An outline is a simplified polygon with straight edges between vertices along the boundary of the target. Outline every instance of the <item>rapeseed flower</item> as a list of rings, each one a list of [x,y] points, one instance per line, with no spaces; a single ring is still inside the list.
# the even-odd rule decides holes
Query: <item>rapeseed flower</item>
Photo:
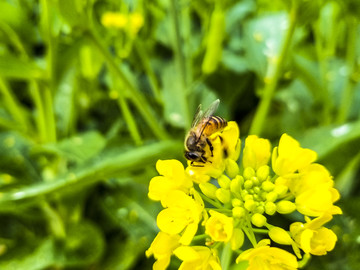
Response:
[[[220,265],[216,250],[207,247],[201,246],[195,246],[191,247],[187,246],[181,246],[174,251],[174,254],[182,261],[183,261],[178,270],[190,270],[199,269],[218,270],[222,269]]]
[[[242,261],[248,261],[249,265],[247,270],[268,270],[277,269],[290,270],[294,270],[298,268],[298,263],[296,257],[292,254],[286,251],[279,248],[269,246],[271,240],[265,239],[259,242],[255,248],[248,249],[239,255],[236,260],[236,264]]]
[[[333,216],[325,214],[312,220],[306,217],[306,223],[296,222],[290,225],[290,232],[295,240],[297,244],[305,253],[309,253],[318,256],[325,255],[334,248],[337,240],[337,236],[334,232],[327,228],[323,227],[323,225],[331,220]]]
[[[336,214],[342,214],[341,208],[333,204],[341,197],[335,188],[332,176],[325,167],[315,162],[318,155],[312,150],[303,148],[295,139],[286,134],[282,135],[278,145],[272,151],[270,140],[251,135],[246,138],[243,151],[241,156],[241,142],[239,138],[239,127],[231,120],[224,129],[208,137],[213,148],[212,154],[208,145],[204,148],[207,159],[205,163],[188,162],[186,169],[176,160],[157,161],[156,168],[160,175],[153,178],[149,186],[149,197],[160,202],[165,209],[158,214],[157,223],[159,230],[175,241],[170,240],[169,248],[158,251],[153,243],[146,255],[153,254],[158,261],[153,266],[166,264],[173,254],[182,261],[180,269],[221,269],[218,253],[221,252],[221,258],[229,258],[222,263],[229,265],[232,251],[240,253],[235,263],[248,263],[248,269],[285,269],[290,270],[299,268],[297,258],[302,258],[302,254],[324,255],[334,248],[337,238],[333,231],[323,226]],[[270,216],[294,213],[303,218],[292,224],[289,229],[272,225]],[[271,247],[270,239],[279,245],[292,246],[294,254],[279,247]]]
[[[153,254],[156,260],[156,261],[153,266],[153,270],[165,270],[168,266],[170,263],[170,259],[175,249],[180,246],[179,240],[181,236],[174,234],[176,235],[170,235],[166,233],[160,231],[153,241],[150,247],[146,252],[146,256],[149,257]]]

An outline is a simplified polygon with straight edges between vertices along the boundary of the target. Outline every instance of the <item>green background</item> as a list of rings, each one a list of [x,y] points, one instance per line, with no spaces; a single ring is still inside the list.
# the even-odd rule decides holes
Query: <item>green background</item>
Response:
[[[157,233],[156,218],[161,204],[150,201],[147,196],[148,181],[156,175],[155,164],[158,159],[179,159],[185,164],[183,153],[183,140],[198,104],[208,105],[218,97],[221,101],[217,114],[239,123],[242,141],[249,134],[255,134],[271,140],[274,146],[285,132],[300,141],[303,146],[317,151],[320,163],[329,169],[342,196],[338,203],[345,215],[335,217],[329,225],[338,235],[338,244],[327,256],[313,257],[306,269],[360,269],[359,183],[360,147],[360,45],[359,24],[360,4],[359,0],[291,0],[241,0],[138,0],[134,1],[72,0],[0,0],[0,269],[150,269],[154,258],[146,259],[144,253]],[[123,29],[107,28],[101,24],[102,14],[110,11],[130,15],[135,12],[143,15],[144,24],[137,34],[131,34],[130,25]],[[173,258],[173,270],[180,263]]]

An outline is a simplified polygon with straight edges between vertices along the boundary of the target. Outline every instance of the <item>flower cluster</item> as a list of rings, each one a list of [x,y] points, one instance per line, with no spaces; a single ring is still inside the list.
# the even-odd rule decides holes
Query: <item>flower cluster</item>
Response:
[[[242,161],[238,163],[241,152],[241,145],[238,126],[235,122],[229,122],[225,129],[210,136],[210,140],[213,146],[213,157],[209,153],[207,163],[191,164],[189,161],[186,170],[178,160],[159,160],[155,166],[160,175],[153,178],[150,182],[148,195],[153,200],[160,201],[164,209],[158,214],[157,223],[160,231],[146,253],[148,257],[152,255],[156,258],[153,269],[166,269],[173,255],[182,261],[179,269],[227,269],[231,262],[248,264],[247,269],[298,269],[299,265],[304,265],[311,255],[324,255],[334,248],[337,238],[333,231],[323,226],[335,215],[342,213],[341,209],[333,204],[340,198],[339,192],[334,188],[334,181],[325,167],[315,162],[317,156],[315,152],[309,149],[302,148],[298,142],[287,134],[282,134],[278,146],[271,150],[271,145],[268,140],[251,135],[246,138],[241,157]],[[286,229],[269,223],[270,217],[279,214],[290,214],[295,213],[294,217],[302,216],[301,220],[293,223]],[[290,246],[294,253],[271,245],[271,241],[279,246]],[[221,254],[221,262],[217,254]]]

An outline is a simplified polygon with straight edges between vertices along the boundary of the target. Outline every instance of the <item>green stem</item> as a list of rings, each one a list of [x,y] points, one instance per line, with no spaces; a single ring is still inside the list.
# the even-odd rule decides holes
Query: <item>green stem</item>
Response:
[[[42,11],[41,16],[42,14],[41,22],[45,40],[47,44],[46,57],[49,85],[45,87],[41,93],[43,105],[45,113],[46,129],[47,129],[46,136],[47,134],[46,142],[56,142],[56,128],[54,111],[53,104],[54,82],[55,43],[55,41],[52,35],[52,23],[50,17],[50,9],[48,0],[41,0]]]
[[[322,45],[321,32],[320,34],[319,26],[315,25],[313,27],[316,43],[315,41],[315,45],[318,61],[319,62],[320,76],[321,86],[319,90],[320,95],[321,99],[322,109],[322,121],[325,125],[330,123],[331,121],[331,100],[329,94],[327,79],[327,73],[328,69],[327,64],[327,56],[325,50],[325,49]]]
[[[259,135],[263,132],[265,122],[270,106],[270,105],[284,66],[286,57],[290,46],[293,35],[295,29],[297,16],[298,8],[297,0],[293,0],[291,9],[289,17],[289,26],[282,44],[280,52],[276,60],[275,58],[272,64],[270,61],[268,69],[272,72],[264,79],[265,83],[265,88],[259,105],[256,111],[250,130],[249,134]]]
[[[93,32],[86,32],[86,37],[92,42],[102,55],[106,61],[109,66],[110,70],[112,70],[117,77],[121,79],[125,86],[128,92],[130,98],[149,126],[155,135],[160,139],[165,140],[169,137],[165,129],[161,126],[157,120],[146,99],[138,91],[115,62],[113,57],[108,51],[100,38]]]
[[[21,127],[20,129],[27,130],[29,126],[28,122],[24,114],[20,105],[3,79],[0,76],[0,91],[2,94],[4,100],[4,104],[7,108],[8,112],[9,111],[13,118]]]
[[[151,66],[151,64],[147,53],[143,42],[139,42],[139,40],[135,38],[134,45],[136,50],[143,65],[145,71],[149,79],[149,80],[153,94],[155,98],[158,102],[161,102],[161,98],[159,85],[155,74]]]
[[[138,129],[134,118],[129,109],[126,101],[120,89],[119,91],[117,91],[119,96],[118,99],[118,103],[123,115],[126,122],[128,126],[131,136],[133,139],[136,145],[140,145],[143,143]]]
[[[269,230],[264,229],[260,229],[252,228],[252,231],[256,233],[267,234],[268,234]]]
[[[38,84],[34,81],[30,81],[30,93],[35,104],[35,106],[37,110],[37,117],[35,117],[35,119],[38,130],[40,137],[40,141],[43,142],[47,141],[47,136],[48,138],[47,131],[47,127],[45,115],[45,111],[40,91]]]
[[[49,226],[55,237],[59,239],[63,239],[67,236],[66,235],[63,222],[61,218],[57,212],[51,207],[47,201],[43,201],[41,204],[41,208],[47,217],[49,222]]]
[[[229,241],[228,243],[224,244],[222,252],[220,262],[221,260],[221,264],[222,270],[228,270],[231,264],[232,253],[231,244]]]
[[[201,193],[199,193],[203,200],[209,203],[215,207],[219,209],[223,209],[223,206],[218,202],[216,202],[216,201],[209,198],[203,194]]]
[[[356,59],[357,35],[357,20],[353,16],[349,16],[348,21],[348,36],[346,54],[347,73],[348,71],[347,77],[344,88],[342,94],[341,102],[338,115],[336,120],[339,125],[345,122],[348,116],[349,109],[351,108],[353,96],[354,89],[354,85],[351,79],[351,77],[354,71],[354,66]]]
[[[175,53],[176,61],[180,75],[181,88],[182,90],[181,101],[179,99],[180,107],[185,109],[183,111],[184,115],[185,127],[190,127],[191,121],[190,115],[188,107],[187,97],[188,79],[188,75],[186,71],[186,60],[183,51],[183,45],[181,40],[180,25],[180,21],[179,17],[181,12],[177,7],[178,1],[174,0],[170,0],[170,9],[171,17],[173,21],[174,33],[175,33],[174,48]]]

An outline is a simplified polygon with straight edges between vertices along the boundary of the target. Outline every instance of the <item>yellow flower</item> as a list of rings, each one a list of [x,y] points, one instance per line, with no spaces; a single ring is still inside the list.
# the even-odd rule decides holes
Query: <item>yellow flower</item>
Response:
[[[245,142],[245,146],[243,152],[243,167],[245,168],[250,167],[256,170],[262,166],[267,164],[269,160],[271,155],[271,151],[270,150],[271,146],[269,141],[265,139],[259,138],[255,135],[251,135],[246,138]]]
[[[294,255],[282,249],[269,246],[271,240],[265,239],[260,241],[256,247],[247,250],[240,254],[236,260],[236,264],[242,261],[248,261],[249,265],[247,270],[290,270],[297,269],[298,263]]]
[[[290,232],[295,241],[298,245],[305,253],[309,253],[318,256],[326,254],[333,249],[337,240],[337,237],[334,232],[322,226],[333,218],[331,215],[324,215],[322,216],[311,220],[308,218],[306,218],[307,223],[296,222],[290,225]]]
[[[140,30],[144,23],[144,18],[142,14],[138,13],[133,13],[129,15],[130,31],[131,34],[133,35],[137,34],[139,30]]]
[[[101,22],[105,27],[121,28],[125,28],[128,23],[128,19],[127,15],[117,12],[106,12],[102,15]]]
[[[193,197],[190,196],[179,190],[171,190],[162,200],[163,205],[168,208],[163,210],[158,214],[157,219],[157,224],[160,230],[167,233],[172,235],[182,233],[182,235],[179,241],[182,245],[189,245],[197,231],[199,223],[201,219],[204,205],[200,197],[195,190],[192,191]]]
[[[156,164],[156,168],[161,176],[157,176],[151,179],[149,186],[149,191],[148,195],[151,200],[159,201],[172,190],[180,190],[186,193],[188,193],[193,184],[191,179],[185,171],[183,166],[180,161],[176,160],[158,160]]]
[[[237,124],[233,121],[229,121],[227,126],[220,132],[217,132],[211,135],[209,138],[213,147],[213,157],[210,156],[210,150],[208,146],[205,149],[208,157],[208,162],[204,163],[197,163],[192,166],[190,161],[188,161],[188,166],[187,170],[189,174],[193,179],[194,182],[199,183],[203,183],[209,180],[210,177],[217,178],[226,170],[224,169],[234,171],[233,164],[232,162],[227,162],[227,158],[235,161],[238,159],[240,154],[241,144],[239,137],[239,129]],[[226,167],[231,166],[228,168]]]
[[[206,223],[205,228],[205,233],[211,237],[214,241],[226,242],[230,241],[231,238],[233,233],[233,218],[217,212],[212,210],[209,211],[209,212],[211,216]]]
[[[216,250],[206,247],[202,246],[182,246],[174,250],[174,254],[181,260],[183,261],[178,270],[192,270],[196,269],[217,270],[221,270],[221,268],[217,254]]]
[[[145,253],[147,257],[149,257],[153,254],[156,260],[156,261],[153,266],[153,270],[165,270],[168,266],[170,262],[170,258],[173,252],[176,248],[180,246],[179,242],[180,236],[178,235],[170,235],[160,231],[153,241],[149,249]]]
[[[282,180],[289,188],[292,194],[296,196],[320,184],[331,183],[333,182],[331,175],[325,167],[317,163],[313,163],[308,166],[302,169],[300,169],[298,174],[290,178]]]
[[[294,139],[287,134],[283,134],[280,139],[279,146],[274,148],[272,156],[272,167],[275,173],[280,176],[285,177],[290,175],[306,167],[315,161],[318,155],[314,151],[309,149],[301,148],[299,142]]]
[[[140,13],[136,13],[136,12],[128,14],[124,14],[119,12],[106,12],[102,15],[101,19],[101,23],[106,27],[111,28],[123,29],[128,30],[130,35],[135,36],[144,24],[144,19],[142,14]]]
[[[313,188],[306,191],[296,196],[295,203],[298,211],[304,215],[311,216],[320,216],[324,214],[328,214],[333,215],[338,214],[342,214],[342,210],[338,206],[334,206],[333,203],[337,201],[340,197],[339,191],[332,187],[332,183],[325,183],[317,185]]]

